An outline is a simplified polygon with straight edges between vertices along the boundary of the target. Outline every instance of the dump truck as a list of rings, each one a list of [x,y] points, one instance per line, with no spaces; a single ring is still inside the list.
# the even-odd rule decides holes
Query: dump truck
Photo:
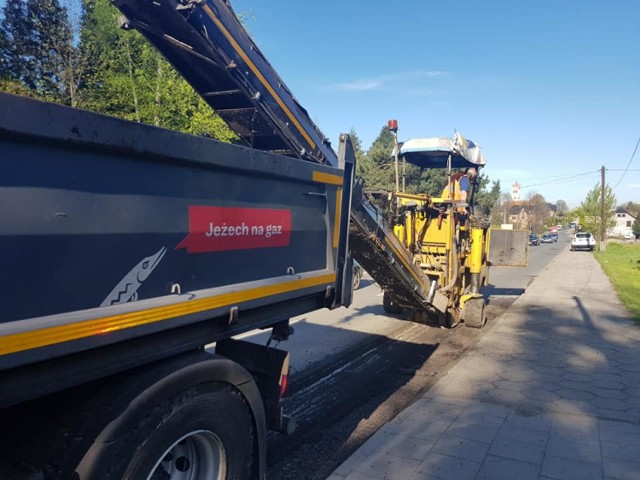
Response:
[[[0,242],[2,246],[0,286],[0,418],[2,422],[0,479],[265,479],[266,430],[292,432],[294,424],[279,404],[289,382],[289,353],[271,345],[290,338],[290,318],[319,309],[349,306],[353,292],[353,263],[355,258],[404,307],[416,313],[461,309],[462,297],[451,297],[434,279],[450,282],[453,273],[437,273],[423,266],[402,236],[363,193],[363,184],[354,180],[355,157],[348,134],[340,136],[337,154],[241,26],[227,1],[221,0],[113,0],[122,13],[121,28],[138,30],[156,47],[239,136],[241,145],[232,145],[17,96],[0,93]],[[257,345],[235,338],[257,328],[271,331],[268,345]],[[423,260],[431,253],[421,246]]]

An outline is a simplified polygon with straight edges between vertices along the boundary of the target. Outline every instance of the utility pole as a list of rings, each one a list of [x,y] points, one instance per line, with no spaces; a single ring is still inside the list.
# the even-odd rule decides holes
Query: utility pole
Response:
[[[603,165],[601,168],[601,200],[600,237],[600,250],[605,252],[606,248],[605,235],[606,234],[605,225],[606,221],[605,214],[605,168]]]

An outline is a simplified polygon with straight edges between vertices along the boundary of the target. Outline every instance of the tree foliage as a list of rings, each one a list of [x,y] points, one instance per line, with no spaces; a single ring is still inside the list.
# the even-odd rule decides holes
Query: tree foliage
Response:
[[[586,230],[590,231],[600,242],[601,227],[602,223],[601,216],[601,184],[597,183],[587,194],[587,195],[576,211],[581,226]],[[604,224],[605,230],[615,226],[615,220],[614,216],[616,203],[616,199],[611,187],[605,184],[604,201],[604,209],[605,213]]]
[[[68,73],[66,63],[74,54],[73,38],[67,10],[56,0],[8,0],[3,11],[4,15],[0,24],[0,78],[8,85],[14,85],[13,91],[20,85],[32,96],[70,105],[71,94],[67,85]]]
[[[567,204],[564,200],[560,199],[556,201],[556,215],[562,217],[566,214],[568,213],[569,209]]]
[[[121,30],[118,26],[119,11],[106,0],[7,0],[0,25],[0,89],[11,92],[73,106],[77,106],[117,117],[226,141],[235,141],[237,137],[188,84],[138,32]]]

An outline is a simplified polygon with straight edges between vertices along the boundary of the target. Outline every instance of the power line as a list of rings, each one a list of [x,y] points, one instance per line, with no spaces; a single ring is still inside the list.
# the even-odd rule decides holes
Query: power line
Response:
[[[576,175],[580,175],[589,173],[593,173],[590,170],[589,172],[585,172],[577,174],[575,173],[568,173],[555,175],[551,175],[536,177],[527,177],[526,180],[531,181],[531,180],[554,179],[563,179],[566,177],[572,177]],[[522,179],[500,179],[507,183],[509,182],[515,182]]]
[[[595,170],[597,171],[592,171],[574,175],[568,176],[567,177],[555,180],[549,180],[551,181],[537,183],[526,185],[521,187],[522,189],[542,185],[553,183],[559,183],[577,178],[586,176],[590,175],[599,174],[600,170]]]
[[[625,170],[621,176],[617,183],[613,188],[615,190],[622,180],[626,174],[631,163],[640,144],[640,135],[636,144],[636,145],[629,161]]]

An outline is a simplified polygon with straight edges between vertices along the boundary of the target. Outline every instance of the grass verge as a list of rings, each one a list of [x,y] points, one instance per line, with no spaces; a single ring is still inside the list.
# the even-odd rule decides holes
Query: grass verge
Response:
[[[597,259],[614,286],[620,299],[626,308],[630,311],[636,322],[640,323],[640,244],[608,244],[605,252],[599,251],[595,253]]]

